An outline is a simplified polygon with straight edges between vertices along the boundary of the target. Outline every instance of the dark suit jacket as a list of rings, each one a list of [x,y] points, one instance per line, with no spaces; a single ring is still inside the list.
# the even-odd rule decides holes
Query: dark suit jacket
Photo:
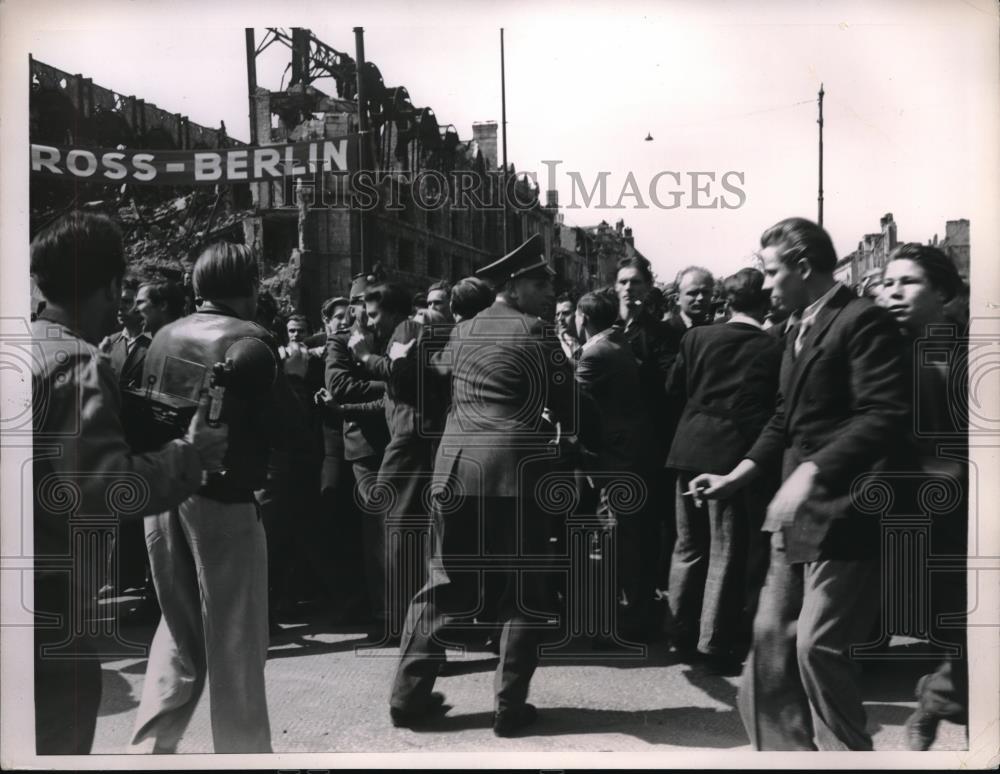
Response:
[[[773,413],[777,395],[782,350],[779,342],[760,329],[744,323],[734,322],[693,328],[683,337],[679,354],[667,383],[668,400],[684,407],[667,460],[667,466],[687,471],[723,474],[729,472],[750,448]]]
[[[890,469],[901,455],[910,416],[910,396],[905,388],[899,331],[887,313],[868,299],[856,297],[843,287],[823,307],[805,338],[800,356],[793,355],[798,325],[788,333],[781,369],[777,410],[746,457],[766,467],[783,459],[783,479],[801,463],[811,459],[818,468],[815,490],[796,515],[792,525],[784,530],[787,560],[796,563],[827,559],[875,558],[879,551],[879,517],[860,514],[852,504],[851,487],[860,474]]]
[[[149,334],[144,332],[139,334],[130,350],[122,331],[120,331],[109,336],[103,344],[102,349],[108,356],[112,370],[118,379],[120,389],[137,389],[146,387],[142,383],[144,362],[147,351],[151,343],[151,338]]]
[[[414,342],[406,356],[392,361],[387,355],[368,360],[369,372],[387,383],[385,400],[387,420],[392,438],[403,436],[410,437],[438,438],[442,431],[449,400],[448,380],[427,366],[435,354],[442,350],[449,340],[452,324],[423,325],[408,318],[400,323],[394,331],[386,347],[387,354],[393,343]]]
[[[595,411],[598,418],[597,438],[594,447],[588,442],[588,448],[597,453],[600,470],[631,470],[637,466],[649,427],[649,417],[639,399],[639,370],[635,359],[620,330],[612,328],[612,332],[582,349],[576,368],[576,379],[584,398],[589,399],[588,408]]]
[[[452,402],[436,458],[434,473],[435,486],[453,487],[455,495],[539,499],[535,487],[540,477],[552,469],[558,452],[549,442],[553,437],[541,414],[548,407],[567,433],[574,433],[576,417],[573,374],[553,329],[537,317],[521,313],[498,298],[491,307],[456,325],[438,361],[442,372],[451,374]]]
[[[646,448],[642,452],[650,466],[657,469],[662,467],[670,447],[671,440],[678,416],[677,408],[668,404],[665,393],[665,382],[679,350],[679,342],[685,331],[682,320],[679,328],[669,321],[655,320],[644,313],[627,329],[621,321],[615,326],[622,329],[624,340],[631,348],[639,367],[639,398],[650,419],[650,432],[647,436]]]
[[[327,343],[325,376],[327,389],[337,404],[369,404],[369,410],[351,412],[344,421],[344,458],[349,461],[382,455],[389,440],[389,433],[382,404],[375,405],[382,397],[385,391],[385,383],[374,379],[357,363],[348,348],[349,330],[329,338]]]

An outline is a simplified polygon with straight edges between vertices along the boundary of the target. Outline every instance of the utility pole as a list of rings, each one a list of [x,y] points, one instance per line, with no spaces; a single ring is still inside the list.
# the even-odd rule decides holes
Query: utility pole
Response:
[[[354,27],[356,50],[356,69],[358,114],[359,128],[360,132],[358,154],[360,173],[368,169],[368,159],[369,127],[366,102],[366,94],[362,72],[365,63],[363,27]],[[363,208],[359,208],[358,212],[359,224],[359,253],[361,272],[367,271],[366,240],[366,220]]]
[[[256,121],[256,90],[257,86],[256,71],[256,54],[254,28],[245,28],[248,89],[249,115],[249,129],[250,145],[255,147],[258,143]]]
[[[819,114],[818,118],[819,132],[818,185],[818,225],[823,226],[823,206],[824,202],[823,191],[823,105],[824,94],[823,85],[821,82],[821,87],[818,93],[818,106]]]
[[[507,135],[505,77],[504,38],[504,31],[502,27],[500,31],[501,53],[501,86],[502,108],[502,165],[501,184],[503,200],[503,251],[505,256],[509,251],[508,244],[508,202],[507,179],[508,162],[507,157]]]

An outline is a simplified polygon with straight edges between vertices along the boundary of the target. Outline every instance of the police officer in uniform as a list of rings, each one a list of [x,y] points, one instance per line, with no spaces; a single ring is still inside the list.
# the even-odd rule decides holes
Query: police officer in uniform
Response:
[[[468,618],[484,606],[480,591],[483,573],[495,573],[503,579],[500,618],[504,621],[495,684],[494,733],[509,737],[536,720],[536,709],[526,702],[529,682],[538,662],[538,612],[552,608],[542,572],[517,566],[533,560],[536,568],[547,550],[546,521],[537,504],[539,480],[554,467],[560,452],[542,412],[547,408],[564,433],[572,433],[574,383],[570,367],[552,328],[542,321],[551,320],[554,309],[553,272],[545,260],[543,239],[536,234],[516,250],[476,273],[498,288],[495,302],[473,318],[458,323],[438,360],[440,371],[452,374],[452,406],[436,457],[433,484],[437,493],[432,522],[433,551],[428,582],[412,600],[402,636],[400,660],[392,689],[390,715],[394,726],[412,727],[448,710],[442,694],[431,691],[445,654],[448,628],[460,618]]]

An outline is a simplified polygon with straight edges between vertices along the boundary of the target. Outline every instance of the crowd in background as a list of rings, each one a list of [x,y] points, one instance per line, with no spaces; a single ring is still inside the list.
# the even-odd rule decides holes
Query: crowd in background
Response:
[[[826,603],[836,606],[838,619],[856,613],[857,601],[824,599],[822,572],[845,573],[838,561],[869,572],[879,551],[878,520],[859,527],[854,515],[837,522],[854,530],[811,535],[814,525],[796,523],[807,504],[847,514],[843,482],[871,470],[904,470],[965,479],[963,454],[942,455],[937,439],[964,432],[947,399],[961,375],[956,367],[918,363],[913,354],[930,326],[951,325],[954,350],[961,349],[969,312],[956,306],[968,292],[950,259],[935,247],[904,243],[889,258],[881,282],[864,290],[876,303],[857,305],[856,294],[833,280],[829,237],[813,224],[793,219],[762,239],[761,268],[745,268],[721,279],[704,267],[688,266],[668,285],[657,287],[649,262],[636,256],[620,262],[613,287],[555,298],[546,316],[577,387],[581,421],[572,436],[578,513],[596,513],[615,539],[614,632],[595,641],[597,649],[628,643],[662,644],[684,660],[721,674],[750,674],[751,687],[785,713],[781,730],[770,730],[763,709],[752,737],[759,749],[808,749],[815,738],[823,749],[871,749],[863,721],[840,713],[852,700],[830,697],[830,681],[844,672],[842,644],[825,642]],[[279,315],[272,298],[258,297],[249,309],[275,348],[281,391],[280,442],[272,446],[254,500],[266,538],[268,628],[273,638],[288,624],[319,615],[333,623],[368,625],[377,643],[398,644],[410,599],[427,579],[422,556],[386,539],[386,520],[408,518],[429,526],[434,510],[425,493],[451,402],[450,383],[431,373],[456,324],[473,319],[495,303],[495,288],[479,277],[433,284],[415,295],[373,270],[321,305],[322,329],[314,331],[303,313]],[[198,282],[124,281],[117,331],[100,342],[124,394],[147,391],[145,358],[162,334],[205,305],[236,309],[230,298],[258,295],[255,286],[194,297]],[[137,590],[143,603],[134,614],[154,619],[166,585],[154,583],[140,528],[119,533],[105,594]],[[908,727],[912,745],[929,745],[938,718],[963,718],[963,668],[951,661],[921,682],[921,707]],[[932,522],[934,551],[963,555],[966,527],[957,507]],[[643,482],[640,506],[620,515],[611,492],[620,482]],[[934,598],[935,611],[965,611],[959,581]],[[770,670],[801,673],[801,681],[779,696],[765,678]],[[500,623],[487,573],[478,620]],[[875,613],[858,616],[861,642],[877,635]],[[798,620],[798,641],[788,649],[774,631]],[[878,608],[878,579],[856,590]],[[487,631],[483,646],[498,649],[499,629]],[[787,721],[787,707],[804,705],[803,718]],[[761,664],[760,652],[782,658],[781,664]],[[122,425],[131,445],[138,443],[127,420]],[[962,637],[934,630],[941,642]],[[784,517],[779,506],[799,497]]]

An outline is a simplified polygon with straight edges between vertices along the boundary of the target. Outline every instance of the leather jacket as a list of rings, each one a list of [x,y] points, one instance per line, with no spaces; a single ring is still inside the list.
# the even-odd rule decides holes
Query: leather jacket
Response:
[[[213,477],[198,493],[224,502],[251,501],[253,490],[262,488],[267,477],[268,457],[272,449],[286,447],[283,416],[288,409],[289,389],[279,364],[275,340],[266,329],[254,322],[241,319],[223,305],[206,303],[196,312],[166,325],[156,333],[146,355],[142,389],[149,400],[181,409],[196,406],[214,364],[224,361],[242,349],[235,357],[235,373],[226,387],[221,419],[228,424],[229,436],[223,475]],[[245,355],[248,339],[251,345],[252,357]]]

